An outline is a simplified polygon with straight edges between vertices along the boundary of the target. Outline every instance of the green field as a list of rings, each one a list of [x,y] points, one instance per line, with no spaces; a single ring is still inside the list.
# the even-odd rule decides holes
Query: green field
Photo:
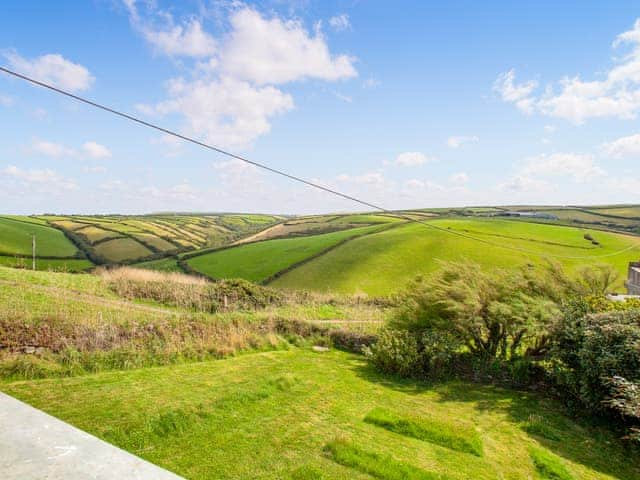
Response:
[[[5,217],[0,217],[0,252],[3,254],[12,255],[16,254],[23,255],[31,255],[32,251],[32,235],[35,234],[37,243],[37,255],[61,257],[68,257],[73,256],[79,253],[76,247],[66,238],[62,232],[51,227],[31,221],[25,221],[19,218]]]
[[[95,248],[96,253],[108,260],[115,263],[123,261],[146,257],[152,255],[151,251],[138,242],[131,238],[116,238],[118,239],[109,240],[98,244]]]
[[[380,226],[369,226],[313,236],[265,241],[242,245],[205,254],[188,259],[187,263],[197,271],[213,278],[242,278],[247,280],[259,282],[295,264],[321,252],[345,240],[358,235],[363,235],[379,230]]]
[[[559,464],[573,480],[628,480],[640,478],[639,465],[607,431],[564,416],[559,405],[538,395],[458,382],[433,386],[384,378],[368,369],[360,356],[337,352],[319,354],[296,348],[286,351],[251,354],[225,360],[101,374],[63,379],[0,383],[1,390],[154,463],[191,479],[231,478],[244,479],[372,479],[366,472],[378,472],[377,479],[470,479],[479,480],[545,478],[538,476],[531,452]],[[422,426],[439,428],[437,437],[414,438],[387,429],[364,418],[381,409],[401,418],[418,418]],[[527,433],[526,426],[532,417],[545,425],[545,437]],[[456,445],[472,441],[479,445],[481,454],[467,453]],[[415,476],[401,475],[410,470]]]
[[[172,257],[166,258],[144,262],[134,264],[135,267],[153,270],[172,272],[180,272],[181,270],[177,263],[176,259]]]
[[[618,234],[574,228],[516,221],[489,219],[451,219],[430,221],[436,226],[498,244],[533,252],[538,255],[488,245],[454,235],[448,232],[434,230],[420,224],[410,224],[353,240],[285,274],[274,281],[273,286],[291,289],[302,289],[348,293],[363,292],[372,295],[384,295],[397,290],[416,275],[437,269],[439,260],[472,261],[488,267],[511,268],[529,263],[538,264],[544,262],[544,257],[558,261],[572,270],[581,265],[603,262],[614,264],[621,273],[620,289],[629,261],[636,260],[640,254],[640,238]],[[620,255],[596,259],[633,245],[639,246]],[[584,239],[585,233],[589,233],[601,243],[597,247]]]

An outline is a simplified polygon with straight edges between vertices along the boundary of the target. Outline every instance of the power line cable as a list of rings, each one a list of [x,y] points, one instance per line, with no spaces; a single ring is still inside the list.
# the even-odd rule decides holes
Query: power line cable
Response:
[[[446,228],[441,227],[406,214],[391,210],[294,175],[252,160],[184,135],[99,103],[77,95],[52,85],[4,67],[0,65],[0,71],[30,83],[44,88],[93,107],[107,112],[141,125],[235,159],[289,179],[342,198],[410,222],[417,223],[432,229],[461,237],[495,247],[542,257],[549,257],[571,259],[594,259],[615,256],[640,246],[640,242],[621,250],[602,255],[586,256],[571,256],[543,253],[510,245],[501,244]]]

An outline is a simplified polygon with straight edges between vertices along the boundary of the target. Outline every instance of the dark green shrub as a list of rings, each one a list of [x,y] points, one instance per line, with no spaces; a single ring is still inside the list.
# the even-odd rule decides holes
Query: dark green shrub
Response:
[[[412,376],[420,376],[424,374],[423,363],[417,339],[411,332],[399,330],[397,331],[385,329],[379,333],[377,342],[370,347],[365,347],[364,352],[371,363],[380,371],[389,374],[407,377]]]
[[[457,338],[445,332],[433,331],[426,331],[419,335],[405,330],[398,330],[384,329],[379,333],[376,343],[364,349],[364,353],[372,364],[379,370],[386,373],[407,377],[422,378],[442,378],[453,373],[454,368],[461,345]]]
[[[640,346],[640,310],[620,311],[588,315],[580,317],[578,313],[583,307],[570,310],[559,326],[554,336],[554,345],[551,356],[554,377],[568,404],[584,409],[591,413],[606,415],[621,420],[621,426],[628,428],[628,438],[638,438],[637,429],[640,424]]]

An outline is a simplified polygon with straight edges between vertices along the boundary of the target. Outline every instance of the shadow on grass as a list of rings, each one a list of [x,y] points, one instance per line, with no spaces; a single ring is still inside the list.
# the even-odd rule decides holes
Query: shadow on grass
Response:
[[[434,394],[437,402],[454,402],[473,403],[475,410],[505,413],[514,423],[518,424],[524,433],[554,453],[570,461],[622,480],[640,479],[640,449],[618,439],[618,435],[608,428],[604,420],[578,417],[570,417],[563,405],[543,392],[533,392],[455,380],[446,382],[426,382],[399,378],[381,374],[365,363],[354,366],[355,373],[360,377],[387,388],[407,394],[419,395],[425,393]],[[629,460],[634,458],[638,459],[634,462]]]

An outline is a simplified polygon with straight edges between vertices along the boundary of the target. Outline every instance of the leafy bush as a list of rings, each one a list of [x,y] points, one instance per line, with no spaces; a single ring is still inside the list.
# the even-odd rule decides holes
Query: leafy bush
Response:
[[[420,335],[427,331],[448,332],[456,336],[474,356],[489,359],[499,357],[503,359],[517,355],[526,341],[538,351],[544,347],[547,327],[558,312],[556,304],[547,292],[548,288],[543,281],[531,273],[523,270],[514,272],[498,270],[491,273],[482,270],[480,266],[470,263],[445,263],[440,271],[428,279],[420,277],[410,284],[403,297],[392,324],[393,328],[404,330]]]
[[[419,378],[428,377],[434,379],[443,377],[451,372],[461,345],[455,337],[445,332],[431,331],[423,332],[420,336],[405,330],[382,329],[378,334],[376,343],[369,346],[364,347],[363,351],[368,359],[379,371],[397,376]]]
[[[557,329],[552,356],[556,381],[570,404],[575,404],[593,413],[613,415],[622,420],[633,429],[640,425],[640,417],[638,413],[640,381],[640,310],[591,314],[585,316],[575,315],[582,308],[578,307],[569,311]]]
[[[379,333],[377,342],[370,347],[365,347],[364,352],[367,357],[374,366],[381,372],[394,375],[405,376],[415,376],[424,373],[422,357],[420,353],[416,336],[407,331],[397,331],[384,329]]]

